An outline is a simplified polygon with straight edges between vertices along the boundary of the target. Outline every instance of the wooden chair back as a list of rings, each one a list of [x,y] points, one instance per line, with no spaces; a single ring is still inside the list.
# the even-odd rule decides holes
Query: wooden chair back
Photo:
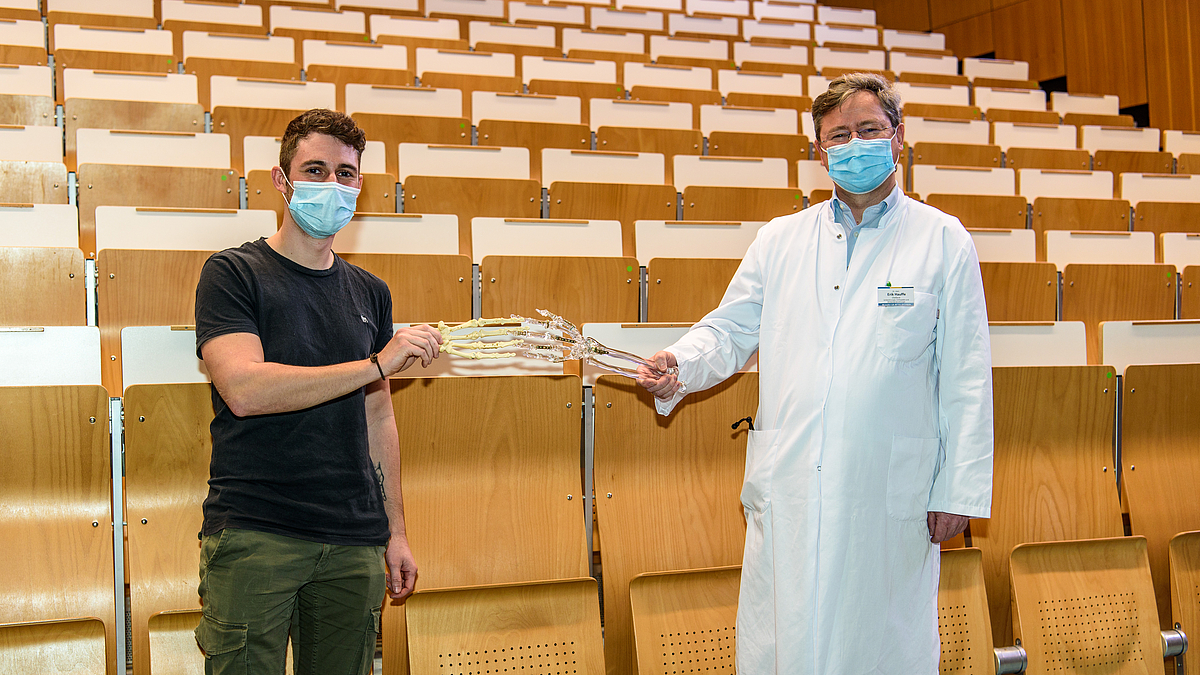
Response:
[[[1020,263],[993,262],[980,264],[988,310],[989,320],[1002,322],[1025,321],[1056,321],[1058,303],[1057,270],[1053,264],[1032,262]]]
[[[69,200],[67,193],[67,171],[65,165],[60,162],[18,161],[0,161],[0,203],[32,203],[67,204]]]
[[[6,672],[23,673],[39,672],[49,668],[51,672],[69,672],[75,675],[108,675],[107,664],[111,657],[106,657],[105,626],[100,620],[88,618],[78,618],[59,621],[0,624],[0,668]]]
[[[1116,536],[1112,538],[1022,544],[1014,549],[1011,556],[1014,637],[1021,640],[1028,657],[1028,672],[1103,672],[1115,675],[1163,673],[1161,644],[1145,538]]]
[[[548,191],[549,206],[548,218],[573,220],[592,219],[616,220],[622,223],[622,256],[636,257],[635,222],[639,220],[670,220],[675,218],[677,207],[677,195],[672,185],[655,185],[612,183],[591,183],[561,181],[550,184]]]
[[[629,585],[637,575],[647,572],[682,570],[741,564],[746,525],[738,496],[743,482],[746,429],[730,430],[731,423],[754,413],[758,404],[758,373],[739,373],[714,388],[690,395],[667,419],[656,415],[651,395],[628,379],[613,375],[599,377],[593,389],[595,404],[595,496],[604,571],[605,643],[607,663],[617,672],[632,671],[635,661]],[[706,514],[699,522],[694,518],[697,513]]]
[[[462,255],[408,255],[373,253],[338,253],[344,260],[376,275],[388,285],[392,295],[394,323],[424,322],[440,320],[449,323],[471,320],[471,293],[472,265],[469,257]]]
[[[480,266],[482,285],[482,315],[489,317],[515,315],[537,317],[537,309],[548,309],[578,325],[591,322],[634,322],[638,320],[639,304],[638,263],[634,257],[615,257],[494,255],[483,257]]]
[[[86,298],[83,254],[78,248],[56,248],[10,247],[0,247],[0,296],[5,299],[0,305],[0,326],[37,326],[86,325]]]
[[[917,164],[928,164],[954,166],[1000,167],[1001,163],[1001,148],[996,145],[984,145],[928,142],[919,142],[912,149],[912,163]]]
[[[213,132],[228,135],[230,144],[230,166],[239,174],[244,175],[244,139],[248,136],[263,136],[276,137],[281,134],[291,120],[305,111],[301,109],[284,109],[248,108],[217,106],[212,109],[212,124]]]
[[[581,104],[581,117],[580,122],[586,125],[591,125],[590,118],[590,103],[592,99],[622,99],[625,94],[625,87],[619,84],[552,80],[543,80],[533,79],[528,84],[528,91],[532,94],[537,94],[567,96],[574,96],[580,98]],[[629,63],[637,63],[635,60]]]
[[[809,138],[801,134],[782,134],[732,131],[714,131],[709,134],[709,155],[752,157],[777,157],[787,159],[789,187],[797,187],[797,161],[809,159]]]
[[[939,672],[943,675],[957,674],[968,675],[994,675],[993,641],[984,576],[982,551],[977,548],[960,548],[948,549],[943,547],[940,558],[940,574],[938,592],[939,633],[941,640],[941,655]]]
[[[647,267],[647,322],[696,322],[717,307],[742,260],[732,258],[653,258]]]
[[[519,672],[523,668],[544,672],[579,673],[583,675],[603,675],[606,671],[596,580],[589,577],[524,583],[487,585],[417,591],[409,600],[405,609],[408,619],[408,651],[413,673],[438,673],[452,667],[455,672]]]
[[[643,152],[658,153],[664,156],[665,183],[671,186],[674,182],[673,158],[680,154],[700,155],[703,149],[703,137],[700,131],[693,129],[664,129],[602,126],[597,129],[596,136],[597,149],[621,152]]]
[[[1062,321],[1084,321],[1088,334],[1088,363],[1097,365],[1101,360],[1099,323],[1103,321],[1134,320],[1163,320],[1175,318],[1176,272],[1172,265],[1146,264],[1068,264],[1062,272]]]
[[[637,575],[629,583],[631,611],[638,673],[651,673],[694,672],[735,673],[736,625],[741,569],[740,564],[702,569],[666,572],[649,572]]]
[[[804,208],[804,195],[800,190],[791,188],[699,186],[688,186],[682,192],[683,220],[734,221],[745,220],[768,221],[776,217],[797,212]]]
[[[65,162],[70,170],[76,170],[76,131],[81,128],[128,129],[155,131],[202,132],[204,127],[204,110],[199,104],[192,104],[137,101],[116,101],[74,98],[68,98],[65,105],[66,145]]]
[[[1039,197],[1032,203],[1031,218],[1037,246],[1037,261],[1046,261],[1046,242],[1044,233],[1049,230],[1089,231],[1093,230],[1106,231],[1129,231],[1130,210],[1128,201],[1116,199],[1093,199],[1057,197]]]
[[[529,170],[530,178],[541,183],[542,179],[542,150],[546,148],[579,149],[588,150],[591,144],[591,134],[587,125],[538,122],[524,122],[509,120],[489,120],[485,119],[478,122],[478,145],[495,146],[524,147],[529,149]]]
[[[1200,585],[1200,530],[1177,534],[1169,543],[1169,556],[1171,576],[1173,625],[1178,623],[1185,632],[1195,626],[1200,626],[1200,598],[1195,591]],[[1200,668],[1200,650],[1189,649],[1183,656],[1186,673],[1189,669]]]
[[[457,215],[459,225],[459,254],[472,255],[471,222],[475,217],[499,217],[538,218],[541,214],[541,186],[538,181],[528,179],[468,178],[412,175],[403,180],[405,213],[444,213]]]
[[[0,94],[0,124],[9,125],[41,125],[50,126],[56,115],[54,100],[51,96],[13,94]]]
[[[956,194],[935,194],[925,195],[925,203],[960,219],[965,227],[975,229],[1026,229],[1027,203],[1023,197],[998,195],[987,196]]]
[[[213,417],[211,385],[206,383],[135,385],[124,391],[126,426],[126,515],[128,523],[129,576],[134,664],[134,673],[150,673],[152,660],[158,668],[165,662],[190,661],[195,668],[203,664],[203,655],[192,639],[191,644],[172,639],[172,624],[182,620],[193,628],[199,621],[200,602],[195,584],[200,547],[199,536],[203,518],[202,505],[207,496],[212,437],[208,429]],[[155,628],[165,628],[165,633],[155,636]]]
[[[581,388],[576,375],[392,379],[392,401],[400,434],[406,521],[410,544],[422,567],[419,589],[428,589],[583,578],[589,571],[579,464]],[[384,672],[390,675],[407,672],[405,606],[388,599],[383,614]],[[448,410],[462,411],[454,424],[444,424]],[[456,490],[445,489],[446,476],[455,476]]]
[[[5,626],[6,651],[18,644],[44,640],[50,653],[34,660],[34,648],[16,649],[12,656],[22,667],[11,672],[45,672],[47,656],[55,656],[60,664],[72,664],[69,649],[80,643],[82,655],[107,657],[107,675],[117,675],[114,587],[108,392],[98,385],[67,386],[0,387],[0,437],[4,438],[5,471],[0,476],[0,537],[5,542],[0,557],[5,573],[0,580],[0,624]],[[93,619],[104,625],[100,630],[79,619]]]
[[[1010,620],[1009,553],[1015,545],[1030,542],[1122,536],[1123,526],[1113,460],[1113,434],[1116,394],[1114,371],[1110,367],[1094,366],[993,368],[994,424],[995,443],[992,518],[971,521],[972,544],[982,549],[994,645],[1013,645]],[[1038,495],[1035,505],[1030,495]]]
[[[1189,405],[1200,392],[1200,364],[1170,364],[1166,365],[1131,365],[1126,369],[1123,383],[1121,483],[1133,534],[1146,537],[1150,567],[1153,575],[1161,628],[1166,629],[1172,627],[1168,556],[1168,543],[1179,533],[1194,529],[1200,518],[1200,506],[1192,499],[1179,499],[1179,493],[1165,487],[1172,485],[1188,485],[1200,480],[1200,455],[1194,450],[1199,424]]]
[[[385,147],[387,172],[397,176],[399,171],[398,148],[400,143],[423,143],[443,145],[469,144],[471,135],[471,123],[466,117],[446,117],[355,112],[350,114],[367,135],[368,139],[382,141]],[[411,88],[411,90],[418,91],[424,88]]]
[[[1181,281],[1180,319],[1200,319],[1200,266],[1187,266],[1182,270]]]
[[[81,164],[78,172],[80,223],[80,246],[88,258],[96,257],[95,220],[96,207],[102,206],[167,207],[206,209],[239,209],[239,174],[228,169],[206,168],[120,165],[116,164]]]
[[[123,391],[120,342],[120,330],[127,326],[191,325],[195,323],[195,293],[202,266],[213,251],[187,251],[106,249],[97,256],[97,288],[99,324],[101,332],[102,366],[103,381],[107,389],[116,392]]]
[[[1138,231],[1149,231],[1155,233],[1156,245],[1156,261],[1163,262],[1161,235],[1166,232],[1176,232],[1193,233],[1200,232],[1200,204],[1192,203],[1153,202],[1146,201],[1138,204],[1133,217],[1133,230]]]

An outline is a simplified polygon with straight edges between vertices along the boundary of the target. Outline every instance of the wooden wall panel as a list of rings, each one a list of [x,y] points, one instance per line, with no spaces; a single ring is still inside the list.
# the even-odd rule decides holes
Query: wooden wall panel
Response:
[[[973,57],[994,52],[993,27],[992,12],[984,14],[951,24],[939,27],[934,23],[934,30],[944,33],[946,37],[946,47],[960,58]]]
[[[1200,3],[1196,0],[1143,0],[1146,54],[1146,70],[1150,123],[1154,127],[1189,130],[1200,129],[1197,106],[1200,101],[1200,86],[1195,81],[1197,65],[1200,65]]]
[[[877,21],[880,25],[893,29],[919,31],[929,31],[931,27],[930,7],[929,0],[875,0],[875,8]]]
[[[1062,11],[1060,0],[1024,0],[1017,2],[1010,2],[994,10],[992,15],[994,44],[997,58],[1027,61],[1030,65],[1029,79],[1039,81],[1060,77],[1066,74],[1063,43]],[[994,4],[998,4],[999,0],[993,0]]]
[[[932,27],[936,29],[963,21],[970,18],[988,14],[992,9],[991,0],[929,0],[929,9]]]
[[[1114,94],[1120,97],[1122,108],[1147,103],[1147,68],[1143,22],[1143,0],[1062,0],[1062,16],[1067,80],[1069,89],[1076,93]]]

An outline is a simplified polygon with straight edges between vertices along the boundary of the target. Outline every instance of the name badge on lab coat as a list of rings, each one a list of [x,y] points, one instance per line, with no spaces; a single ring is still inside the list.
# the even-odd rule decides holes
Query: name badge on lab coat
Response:
[[[882,307],[892,307],[897,306],[906,307],[910,307],[914,305],[915,297],[914,287],[878,287],[878,305]]]

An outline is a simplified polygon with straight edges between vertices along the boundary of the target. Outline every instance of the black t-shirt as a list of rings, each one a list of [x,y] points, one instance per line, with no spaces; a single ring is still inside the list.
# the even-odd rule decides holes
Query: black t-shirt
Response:
[[[203,534],[208,535],[227,527],[261,531],[323,543],[346,545],[384,545],[389,539],[388,521],[369,457],[364,388],[301,411],[239,418],[233,414],[213,386],[212,397],[215,417],[210,427],[213,441],[208,496],[204,503]],[[392,303],[387,285],[373,275],[336,257],[330,270],[312,270],[287,259],[261,239],[214,254],[204,265],[197,289],[196,308],[197,352],[211,338],[233,333],[251,333],[260,337],[266,361],[297,366],[323,366],[364,359],[385,347],[392,333]]]

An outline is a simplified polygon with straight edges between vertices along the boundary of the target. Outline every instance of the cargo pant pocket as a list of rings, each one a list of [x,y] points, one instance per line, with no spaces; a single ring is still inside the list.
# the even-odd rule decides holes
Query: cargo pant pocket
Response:
[[[221,675],[242,674],[248,673],[248,660],[246,652],[248,624],[225,623],[204,614],[195,631],[196,640],[211,668],[211,672]]]

